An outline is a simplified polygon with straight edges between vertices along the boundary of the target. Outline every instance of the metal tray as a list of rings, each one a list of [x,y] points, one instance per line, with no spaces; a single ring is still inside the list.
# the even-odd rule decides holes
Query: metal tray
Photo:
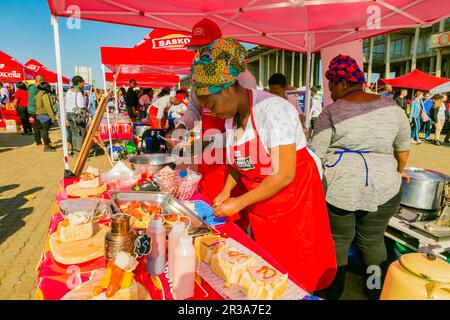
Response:
[[[159,203],[163,207],[164,213],[179,214],[189,217],[191,221],[191,225],[189,229],[189,235],[195,237],[207,234],[211,231],[207,224],[201,219],[193,211],[178,200],[170,195],[160,192],[147,192],[125,191],[108,191],[114,201],[115,212],[120,212],[120,210],[117,206],[117,201],[150,201]]]

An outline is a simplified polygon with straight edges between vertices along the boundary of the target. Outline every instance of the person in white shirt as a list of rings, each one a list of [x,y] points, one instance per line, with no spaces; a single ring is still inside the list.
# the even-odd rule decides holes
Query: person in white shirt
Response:
[[[0,81],[0,88],[1,86],[0,93],[0,104],[6,105],[5,104],[10,102],[10,100],[8,88],[8,84],[4,84],[4,86]]]
[[[147,112],[150,123],[151,129],[166,129],[167,121],[166,121],[168,117],[167,113],[174,99],[170,97],[170,88],[166,87],[161,90],[161,91],[158,95],[158,99],[149,107]]]
[[[311,119],[311,124],[309,128],[309,137],[311,137],[313,129],[318,117],[322,111],[323,106],[322,105],[322,97],[317,94],[318,90],[318,89],[314,87],[312,88],[311,89],[311,108],[310,112],[309,119]]]
[[[79,76],[75,76],[72,80],[73,87],[68,90],[65,96],[65,107],[70,128],[71,132],[72,141],[71,142],[71,154],[73,154],[73,151],[79,152],[81,150],[86,132],[87,117],[88,115],[85,109],[83,90],[84,86],[84,82],[83,78]],[[75,122],[76,112],[81,112],[82,114],[86,114],[86,120],[83,124],[81,121]]]
[[[168,112],[169,127],[168,129],[169,131],[173,129],[174,127],[174,122],[178,120],[183,116],[187,109],[187,107],[184,101],[184,95],[181,93],[177,93],[173,99],[173,102]]]

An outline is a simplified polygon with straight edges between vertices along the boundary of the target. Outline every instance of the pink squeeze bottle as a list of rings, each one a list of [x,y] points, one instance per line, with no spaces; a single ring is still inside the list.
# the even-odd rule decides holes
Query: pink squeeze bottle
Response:
[[[192,297],[194,294],[195,274],[196,266],[196,251],[192,241],[192,237],[188,236],[186,231],[185,235],[179,238],[178,244],[175,250],[173,285],[173,297],[177,300],[183,300]]]
[[[151,238],[152,242],[152,249],[150,253],[146,258],[147,266],[147,273],[151,275],[159,275],[164,273],[166,253],[166,230],[163,224],[163,221],[159,219],[152,219],[150,224],[147,230],[147,235]]]

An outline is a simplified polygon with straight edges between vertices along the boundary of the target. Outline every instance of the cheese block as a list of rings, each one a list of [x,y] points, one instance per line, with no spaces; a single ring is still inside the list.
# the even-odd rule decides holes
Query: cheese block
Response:
[[[219,236],[211,235],[207,235],[200,240],[199,250],[200,258],[203,261],[208,264],[210,264],[212,256],[217,253],[224,249],[231,249],[230,245],[226,245],[226,239],[223,238]]]
[[[288,276],[279,272],[272,267],[267,265],[260,265],[247,267],[247,270],[242,275],[239,282],[239,287],[246,295],[248,299],[255,300],[278,300],[286,293],[288,284]]]
[[[220,251],[212,256],[211,261],[211,269],[221,278],[225,281],[224,285],[228,288],[232,286],[238,285],[240,279],[242,275],[247,269],[248,266],[252,266],[256,264],[254,258],[236,250],[230,250],[226,249]]]
[[[94,233],[94,230],[93,223],[89,222],[85,223],[74,226],[71,225],[67,226],[61,225],[60,228],[60,241],[63,243],[71,242],[76,241],[88,239],[92,237]]]

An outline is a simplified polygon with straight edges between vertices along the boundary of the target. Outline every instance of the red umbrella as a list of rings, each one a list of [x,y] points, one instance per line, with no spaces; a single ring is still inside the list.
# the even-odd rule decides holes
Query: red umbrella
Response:
[[[41,75],[46,79],[44,80],[50,83],[56,83],[57,81],[57,75],[55,72],[51,71],[44,66],[39,62],[33,59],[32,59],[25,63],[25,66],[33,70],[37,75]],[[70,79],[63,77],[63,82],[64,84],[68,84],[70,83]]]
[[[0,81],[2,82],[15,83],[20,82],[26,80],[30,80],[34,78],[35,74],[33,70],[28,68],[17,61],[7,54],[0,50]]]
[[[409,73],[399,77],[391,79],[381,79],[378,81],[385,84],[389,84],[393,87],[402,88],[407,88],[419,90],[424,90],[429,91],[434,88],[442,84],[446,83],[450,81],[450,79],[446,78],[436,77],[416,69]]]

